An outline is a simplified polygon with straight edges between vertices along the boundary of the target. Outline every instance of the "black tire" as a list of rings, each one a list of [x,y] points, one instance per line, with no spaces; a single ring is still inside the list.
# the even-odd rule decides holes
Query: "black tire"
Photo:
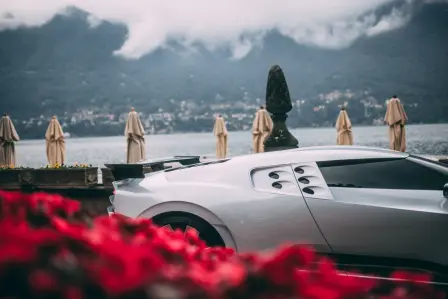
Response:
[[[198,217],[191,215],[162,215],[164,214],[156,216],[152,221],[157,225],[161,227],[170,226],[173,230],[180,229],[185,232],[188,226],[198,231],[200,239],[206,242],[207,246],[211,247],[220,246],[225,246],[224,243],[219,234],[215,229],[215,228],[205,221]]]

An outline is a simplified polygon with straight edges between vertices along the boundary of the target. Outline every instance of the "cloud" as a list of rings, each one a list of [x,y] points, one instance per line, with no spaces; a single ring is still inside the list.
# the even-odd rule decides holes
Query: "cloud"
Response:
[[[396,29],[401,27],[405,25],[410,19],[412,15],[413,8],[412,1],[406,1],[408,5],[404,5],[399,8],[393,7],[390,13],[386,15],[381,16],[376,24],[368,29],[366,32],[366,36],[372,36],[380,34],[384,32]]]
[[[89,25],[91,28],[95,28],[99,26],[102,22],[102,20],[98,18],[94,15],[91,15],[91,14],[87,17],[87,21]]]
[[[299,43],[334,49],[350,46],[355,40],[363,36],[371,36],[403,26],[409,20],[411,13],[410,7],[419,0],[245,0],[69,0],[39,0],[36,6],[36,0],[0,0],[0,30],[17,28],[21,26],[40,26],[51,20],[54,15],[63,13],[67,7],[73,6],[89,13],[88,22],[92,28],[97,27],[103,20],[127,25],[128,35],[121,48],[113,53],[128,58],[138,58],[160,47],[166,47],[168,41],[175,40],[187,47],[200,43],[210,49],[227,48],[231,50],[234,59],[239,59],[247,55],[253,47],[262,44],[263,36],[268,32],[275,29]],[[390,7],[379,14],[378,9],[386,6]]]

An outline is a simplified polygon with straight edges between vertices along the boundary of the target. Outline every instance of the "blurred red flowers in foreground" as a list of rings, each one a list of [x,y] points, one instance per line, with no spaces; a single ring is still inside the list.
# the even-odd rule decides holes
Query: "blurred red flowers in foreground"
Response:
[[[0,191],[0,298],[66,298],[70,299],[93,298],[268,298],[336,299],[373,298],[393,299],[404,298],[444,298],[444,294],[439,294],[428,285],[419,283],[398,283],[388,288],[387,295],[378,293],[380,283],[371,279],[356,278],[339,275],[331,260],[317,256],[310,248],[298,246],[286,246],[268,254],[246,253],[237,255],[233,250],[225,248],[207,248],[194,231],[188,231],[185,236],[182,232],[155,227],[149,220],[133,220],[118,215],[88,219],[79,214],[80,206],[79,202],[44,193],[26,194]],[[408,273],[396,272],[395,276],[399,278],[427,280],[431,277]]]

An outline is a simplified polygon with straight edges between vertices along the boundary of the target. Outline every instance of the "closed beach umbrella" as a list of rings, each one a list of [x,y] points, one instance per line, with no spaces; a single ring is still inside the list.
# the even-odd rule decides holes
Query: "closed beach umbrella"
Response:
[[[128,116],[127,123],[126,121],[125,135],[127,138],[127,163],[135,163],[140,161],[146,158],[146,152],[144,134],[145,134],[143,126],[141,122],[137,113],[133,107]]]
[[[340,145],[353,145],[352,125],[345,108],[342,108],[336,121],[337,139],[337,144]]]
[[[213,132],[217,139],[216,144],[216,154],[217,158],[224,158],[227,156],[228,148],[228,134],[224,120],[221,116],[217,116],[215,122]]]
[[[407,121],[407,116],[404,110],[403,106],[397,96],[393,96],[393,98],[388,102],[386,114],[384,120],[389,127],[389,148],[392,150],[404,152],[406,151],[406,138],[405,125]]]
[[[265,108],[262,105],[257,112],[254,120],[252,129],[253,145],[253,149],[254,153],[259,153],[264,152],[264,143],[265,139],[269,136],[272,131],[273,127],[273,123],[271,118],[269,114]]]
[[[4,114],[0,121],[0,166],[14,166],[16,161],[15,158],[15,146],[14,142],[19,141],[19,137],[11,120],[7,114]]]
[[[50,122],[45,135],[46,143],[46,151],[48,163],[51,165],[59,164],[60,165],[64,164],[65,160],[65,142],[62,128],[59,122],[54,115],[50,121]]]

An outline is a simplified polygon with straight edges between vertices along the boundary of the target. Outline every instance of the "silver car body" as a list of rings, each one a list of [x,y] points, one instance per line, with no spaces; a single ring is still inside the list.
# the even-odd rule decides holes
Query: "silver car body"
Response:
[[[409,259],[429,262],[448,267],[448,205],[442,191],[443,185],[438,188],[395,188],[389,184],[387,188],[367,188],[349,185],[336,185],[326,181],[325,176],[329,168],[359,163],[409,161],[416,165],[414,176],[417,180],[425,181],[426,170],[435,172],[448,182],[447,167],[412,157],[408,154],[380,149],[350,146],[331,146],[327,147],[315,147],[240,156],[214,162],[147,174],[144,179],[131,179],[115,182],[115,195],[113,206],[115,212],[134,218],[152,218],[163,213],[175,211],[193,214],[213,225],[226,245],[240,251],[262,250],[272,248],[284,243],[301,243],[313,245],[319,252]],[[367,173],[358,177],[375,185],[374,174]],[[400,174],[400,169],[390,168],[387,172]],[[409,176],[407,169],[403,168],[403,177]]]

